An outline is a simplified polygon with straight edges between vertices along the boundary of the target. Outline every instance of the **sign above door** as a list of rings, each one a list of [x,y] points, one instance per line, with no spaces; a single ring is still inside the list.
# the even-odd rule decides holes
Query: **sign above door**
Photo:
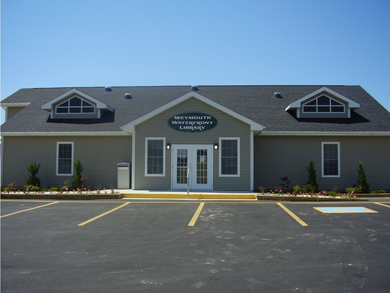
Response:
[[[188,132],[201,132],[209,130],[213,128],[218,124],[217,119],[210,115],[202,113],[183,113],[185,114],[180,114],[172,116],[168,121],[168,125],[172,128],[179,131]]]

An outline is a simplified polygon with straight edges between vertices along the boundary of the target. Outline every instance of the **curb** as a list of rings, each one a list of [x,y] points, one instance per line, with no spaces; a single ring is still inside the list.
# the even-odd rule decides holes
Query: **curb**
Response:
[[[325,198],[307,197],[303,197],[283,196],[265,196],[257,195],[257,200],[263,200],[284,201],[301,201],[312,202],[325,201],[329,202],[334,201],[332,202],[343,201],[368,201],[367,199],[351,198]]]

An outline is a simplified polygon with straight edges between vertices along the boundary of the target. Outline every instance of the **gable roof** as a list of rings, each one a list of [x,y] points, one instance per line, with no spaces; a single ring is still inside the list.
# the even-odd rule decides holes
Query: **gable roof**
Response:
[[[90,101],[91,102],[95,103],[97,109],[106,109],[112,111],[113,111],[113,109],[107,105],[96,99],[84,93],[79,90],[74,88],[48,102],[40,107],[44,110],[51,110],[53,105],[74,95],[78,95],[78,96]]]
[[[390,113],[383,107],[360,86],[326,86],[326,88],[361,105],[353,111],[350,118],[297,118],[293,112],[284,111],[289,105],[322,89],[325,86],[308,85],[230,86],[199,86],[196,92],[191,91],[191,86],[151,86],[111,87],[112,91],[108,92],[102,87],[78,87],[77,90],[112,108],[114,112],[106,111],[100,119],[50,119],[50,114],[42,106],[75,89],[73,87],[65,88],[43,88],[21,89],[4,100],[3,104],[22,103],[31,103],[9,119],[2,126],[2,133],[46,134],[103,133],[127,134],[121,128],[140,119],[146,118],[158,109],[163,109],[176,101],[195,94],[199,98],[223,109],[234,112],[235,117],[239,117],[265,127],[261,134],[290,133],[353,133],[379,133],[390,132]],[[283,98],[274,98],[274,92],[280,92]],[[132,99],[124,99],[124,93],[131,93]]]
[[[147,114],[142,116],[135,120],[123,126],[121,129],[130,133],[134,131],[135,126],[177,105],[191,98],[195,98],[227,114],[232,116],[237,119],[245,123],[249,124],[250,130],[255,131],[261,131],[265,128],[263,126],[235,112],[230,109],[218,104],[215,102],[201,95],[194,92],[190,92],[158,108]]]
[[[326,87],[323,87],[319,89],[297,100],[292,103],[285,109],[286,111],[290,109],[296,108],[300,108],[301,107],[301,103],[306,101],[319,94],[324,93],[328,93],[336,97],[340,100],[348,104],[349,108],[354,109],[356,109],[360,107],[359,103],[357,103],[354,101]]]

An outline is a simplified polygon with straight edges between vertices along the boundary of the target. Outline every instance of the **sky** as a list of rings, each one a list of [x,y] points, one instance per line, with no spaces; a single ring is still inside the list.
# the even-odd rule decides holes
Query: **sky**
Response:
[[[156,0],[1,0],[1,100],[22,88],[51,87],[177,85],[360,85],[390,111],[390,0],[329,0],[325,1],[309,0],[252,1],[248,0],[204,0]],[[1,122],[4,123],[4,111],[1,109]]]

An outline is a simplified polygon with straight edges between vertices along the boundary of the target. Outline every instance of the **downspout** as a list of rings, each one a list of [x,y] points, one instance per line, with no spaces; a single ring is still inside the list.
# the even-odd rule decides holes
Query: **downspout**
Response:
[[[254,131],[250,131],[250,190],[253,191],[254,189],[254,134],[255,136]]]
[[[130,187],[133,191],[135,188],[135,130],[131,132],[132,138],[132,154],[131,171],[131,185]]]
[[[3,157],[4,149],[4,136],[1,136],[0,139],[0,146],[1,150],[0,157],[0,186],[3,186],[3,165],[4,155]]]

